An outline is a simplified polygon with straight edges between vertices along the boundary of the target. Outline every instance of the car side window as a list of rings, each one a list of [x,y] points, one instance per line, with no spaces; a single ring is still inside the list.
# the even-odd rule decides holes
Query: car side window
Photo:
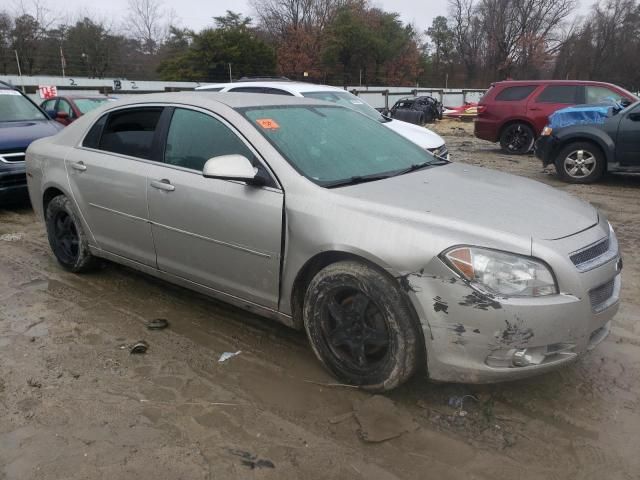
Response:
[[[242,93],[263,93],[263,88],[261,87],[237,87],[229,90],[229,92]]]
[[[586,86],[586,103],[591,104],[604,102],[610,99],[612,99],[617,102],[619,102],[624,99],[621,95],[608,88],[604,87],[594,86]]]
[[[57,107],[57,110],[68,114],[69,118],[73,118],[74,114],[73,110],[69,102],[65,100],[60,100]]]
[[[98,149],[144,159],[151,159],[154,136],[163,108],[159,107],[144,107],[142,108],[133,108],[119,111],[109,114],[99,140]]]
[[[92,148],[96,149],[99,148],[100,139],[104,126],[109,115],[105,114],[92,126],[86,135],[82,143],[82,147]]]
[[[266,87],[262,89],[263,93],[270,94],[282,95],[289,96],[293,96],[293,94],[283,90],[275,88],[270,88]]]
[[[536,88],[536,86],[532,85],[530,86],[518,86],[508,87],[503,90],[497,94],[495,100],[498,101],[518,101],[526,99]]]
[[[177,108],[173,113],[167,137],[164,159],[165,163],[195,170],[201,172],[206,161],[213,157],[232,154],[239,154],[244,156],[255,163],[254,154],[235,133],[220,121],[204,113],[187,109]]]
[[[546,87],[542,93],[537,97],[536,102],[539,103],[550,103],[571,104],[575,104],[579,102],[578,94],[580,89],[576,86],[566,85],[551,85]]]
[[[48,100],[42,103],[41,108],[46,111],[48,112],[54,110],[56,101],[55,99],[50,99],[52,100]]]

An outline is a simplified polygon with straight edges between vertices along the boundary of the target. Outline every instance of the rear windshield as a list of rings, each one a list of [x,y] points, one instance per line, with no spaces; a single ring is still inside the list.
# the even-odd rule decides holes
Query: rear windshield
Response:
[[[356,110],[379,122],[384,122],[388,121],[381,113],[359,98],[351,93],[346,91],[342,92],[338,91],[321,91],[317,92],[303,92],[302,94],[304,97],[331,102],[343,106]]]
[[[110,100],[106,98],[85,98],[79,99],[74,99],[74,102],[79,110],[80,110],[83,115],[94,109],[99,107]]]
[[[508,87],[499,92],[496,96],[495,101],[518,101],[526,99],[536,88],[536,86],[516,86]]]
[[[23,121],[48,120],[48,118],[32,103],[19,92],[11,89],[0,89],[0,122],[14,122]]]

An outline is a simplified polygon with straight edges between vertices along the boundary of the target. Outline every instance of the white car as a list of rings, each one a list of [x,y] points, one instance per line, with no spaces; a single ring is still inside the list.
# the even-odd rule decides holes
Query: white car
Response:
[[[258,93],[275,94],[311,98],[336,103],[356,110],[382,123],[387,127],[440,158],[449,159],[449,154],[444,139],[434,132],[425,128],[409,123],[392,119],[383,115],[360,98],[341,88],[323,85],[283,80],[279,81],[268,80],[264,81],[247,80],[230,83],[209,84],[195,88],[199,91],[247,93]]]

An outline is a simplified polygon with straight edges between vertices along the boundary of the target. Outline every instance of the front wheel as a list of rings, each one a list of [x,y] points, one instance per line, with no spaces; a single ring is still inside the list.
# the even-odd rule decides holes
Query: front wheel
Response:
[[[374,391],[391,390],[408,380],[418,367],[422,346],[419,327],[413,317],[406,300],[396,284],[382,273],[365,264],[352,261],[344,261],[327,266],[312,279],[305,296],[303,314],[305,327],[313,349],[320,361],[337,377],[346,383]]]
[[[555,162],[557,172],[561,179],[570,183],[584,184],[594,182],[601,178],[605,171],[605,157],[601,150],[593,144],[588,142],[575,142],[564,147],[557,155]]]
[[[509,154],[520,155],[527,154],[532,150],[535,140],[535,134],[531,127],[524,123],[517,122],[505,127],[500,137],[500,143],[502,150]]]
[[[90,254],[87,237],[69,199],[62,194],[53,198],[47,205],[45,215],[46,228],[49,242],[52,250],[59,263],[67,270],[77,273],[85,271],[91,268],[95,262],[95,258]]]

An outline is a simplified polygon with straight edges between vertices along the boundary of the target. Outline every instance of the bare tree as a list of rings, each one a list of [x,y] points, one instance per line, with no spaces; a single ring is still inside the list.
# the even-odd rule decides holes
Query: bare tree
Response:
[[[125,22],[126,26],[129,30],[131,36],[140,42],[143,52],[150,54],[155,54],[159,46],[165,39],[168,33],[168,25],[166,21],[167,12],[163,9],[163,0],[128,0],[128,4],[130,13]]]

